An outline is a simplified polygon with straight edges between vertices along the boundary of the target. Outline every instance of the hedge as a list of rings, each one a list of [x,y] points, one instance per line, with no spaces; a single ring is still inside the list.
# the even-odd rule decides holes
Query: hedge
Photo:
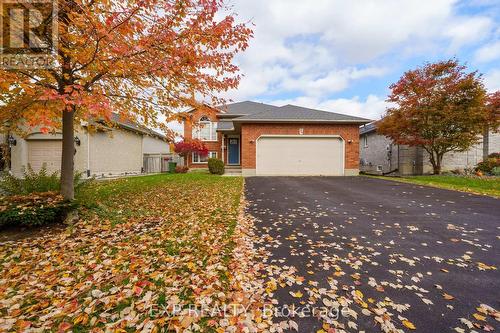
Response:
[[[34,193],[26,195],[19,195],[0,197],[0,227],[11,226],[38,226],[50,223],[63,221],[69,211],[75,208],[75,204],[64,200],[60,194],[56,192],[46,192],[42,193]]]

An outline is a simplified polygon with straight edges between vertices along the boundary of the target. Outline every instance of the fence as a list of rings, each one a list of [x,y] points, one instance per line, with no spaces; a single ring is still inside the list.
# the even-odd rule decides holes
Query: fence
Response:
[[[183,158],[177,155],[171,154],[145,154],[143,160],[143,167],[145,173],[155,173],[168,172],[168,162],[175,162],[179,165],[184,165]]]

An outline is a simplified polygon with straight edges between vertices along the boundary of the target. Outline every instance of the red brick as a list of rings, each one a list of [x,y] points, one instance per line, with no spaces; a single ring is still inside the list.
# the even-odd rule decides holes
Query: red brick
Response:
[[[286,124],[278,123],[274,124],[268,123],[259,123],[245,124],[241,125],[241,163],[243,169],[256,169],[256,141],[262,135],[270,134],[279,135],[300,135],[299,130],[303,128],[303,135],[339,135],[345,140],[345,169],[359,169],[359,125],[355,124]],[[206,116],[213,121],[218,121],[217,115],[217,111],[210,111],[205,109],[193,111],[189,120],[184,123],[184,135],[187,139],[192,137],[192,123],[197,123],[202,116]],[[222,150],[221,140],[222,136],[219,132],[218,137],[218,142],[204,142],[210,151],[217,151],[218,157],[221,158]],[[206,168],[208,164],[193,164],[189,155],[187,163],[190,168]],[[227,161],[227,151],[224,160]]]

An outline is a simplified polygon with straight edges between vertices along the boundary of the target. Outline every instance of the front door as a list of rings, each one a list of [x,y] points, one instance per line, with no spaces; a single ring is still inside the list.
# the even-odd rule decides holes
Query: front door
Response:
[[[240,163],[240,151],[239,138],[229,138],[228,141],[228,164],[231,165],[239,165]]]

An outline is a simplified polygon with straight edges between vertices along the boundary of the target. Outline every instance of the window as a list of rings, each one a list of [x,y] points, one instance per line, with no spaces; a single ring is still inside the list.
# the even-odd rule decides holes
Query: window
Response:
[[[364,148],[367,148],[368,146],[368,135],[364,135],[363,138],[363,142]]]
[[[195,163],[207,163],[209,158],[217,158],[217,152],[213,151],[210,151],[207,156],[201,156],[197,153],[193,153],[192,156],[192,162]]]
[[[217,141],[217,123],[215,122],[211,122],[209,118],[205,116],[203,116],[200,120],[198,124],[193,128],[193,138],[202,140],[203,141]]]
[[[378,172],[382,172],[383,170],[383,169],[382,165],[377,165],[377,170]]]

